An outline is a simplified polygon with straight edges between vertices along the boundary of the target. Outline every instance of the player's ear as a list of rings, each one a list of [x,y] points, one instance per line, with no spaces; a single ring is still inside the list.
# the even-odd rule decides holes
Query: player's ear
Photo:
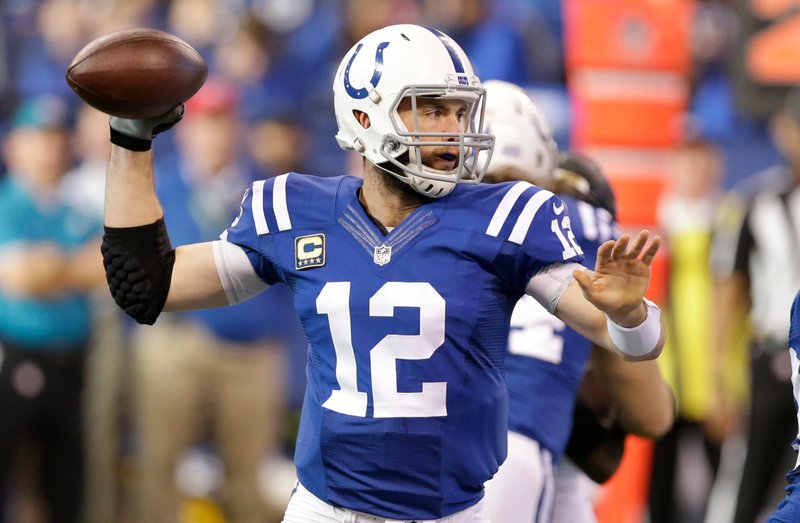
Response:
[[[364,111],[354,110],[353,113],[356,118],[364,129],[370,128],[371,124],[369,117]]]

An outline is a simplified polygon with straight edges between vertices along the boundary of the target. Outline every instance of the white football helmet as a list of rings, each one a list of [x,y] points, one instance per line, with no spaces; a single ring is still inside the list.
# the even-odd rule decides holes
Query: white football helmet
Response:
[[[552,179],[557,160],[557,146],[549,126],[541,110],[522,88],[512,83],[491,79],[484,84],[487,94],[485,117],[486,130],[495,136],[495,145],[489,168],[489,175],[511,169],[524,175],[527,181],[539,185],[545,184]]]
[[[435,29],[407,24],[400,24],[379,29],[362,38],[344,57],[335,76],[333,85],[335,112],[338,125],[337,141],[343,149],[354,150],[379,167],[396,166],[386,170],[409,185],[418,192],[430,197],[441,197],[450,193],[457,183],[479,183],[486,171],[493,144],[493,137],[482,131],[485,92],[465,53],[451,38]],[[422,132],[418,129],[407,129],[399,117],[398,106],[404,98],[411,98],[412,107],[416,108],[417,98],[430,97],[463,100],[468,104],[468,128],[455,133],[440,133]],[[420,146],[459,146],[459,161],[452,170],[438,170],[422,164]],[[359,122],[354,111],[362,111],[369,117],[370,127],[364,128]]]

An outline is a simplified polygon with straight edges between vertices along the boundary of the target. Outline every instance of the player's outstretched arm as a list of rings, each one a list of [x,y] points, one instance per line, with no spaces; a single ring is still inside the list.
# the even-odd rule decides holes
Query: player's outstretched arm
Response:
[[[152,151],[133,151],[112,144],[109,165],[106,178],[104,220],[104,225],[108,227],[131,227],[149,224],[154,222],[163,216],[163,211],[156,195],[154,187],[153,164]]]
[[[227,300],[217,272],[211,243],[201,244],[172,249],[163,219],[163,212],[154,188],[153,161],[150,142],[157,133],[177,123],[183,115],[183,107],[179,106],[165,115],[149,120],[128,120],[110,117],[112,147],[106,184],[104,224],[105,230],[102,247],[103,259],[110,290],[117,304],[139,323],[152,324],[163,309],[173,310],[225,305]]]
[[[628,433],[647,438],[658,439],[668,432],[674,423],[676,412],[675,398],[672,389],[663,378],[657,361],[643,361],[635,362],[625,361],[602,349],[594,349],[591,356],[590,375],[600,383],[608,393],[621,427]]]
[[[182,119],[185,107],[181,104],[161,116],[147,119],[127,119],[114,116],[109,117],[110,138],[112,145],[106,184],[104,219],[105,225],[111,227],[129,227],[149,224],[161,218],[163,213],[154,188],[152,141],[156,135],[171,128]]]
[[[661,240],[657,235],[651,241],[649,230],[640,232],[632,242],[629,235],[623,234],[619,239],[606,242],[599,248],[595,270],[582,269],[574,271],[575,281],[567,287],[559,302],[555,312],[557,316],[580,333],[596,343],[628,360],[653,359],[659,355],[664,343],[664,331],[658,307],[643,298],[649,283],[651,263],[660,246]]]
[[[164,311],[170,311],[217,307],[230,305],[220,280],[211,242],[180,246],[176,249],[175,264],[173,269],[169,293],[164,307]]]

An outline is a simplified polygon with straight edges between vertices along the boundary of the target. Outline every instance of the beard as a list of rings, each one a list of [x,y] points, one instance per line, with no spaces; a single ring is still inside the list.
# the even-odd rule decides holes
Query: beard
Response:
[[[407,176],[398,166],[390,162],[385,162],[381,164],[374,164],[378,179],[381,185],[389,191],[402,196],[404,200],[411,202],[424,203],[433,199],[416,191],[411,186],[398,176]],[[408,164],[410,156],[407,151],[396,159],[402,164]]]

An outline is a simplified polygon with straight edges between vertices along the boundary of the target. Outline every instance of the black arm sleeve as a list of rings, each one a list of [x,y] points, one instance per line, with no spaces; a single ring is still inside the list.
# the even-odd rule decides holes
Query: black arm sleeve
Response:
[[[130,316],[139,323],[153,325],[163,308],[168,294],[175,258],[175,252],[171,245],[163,218],[151,224],[136,227],[120,228],[105,227],[101,249],[108,285],[115,302]]]

